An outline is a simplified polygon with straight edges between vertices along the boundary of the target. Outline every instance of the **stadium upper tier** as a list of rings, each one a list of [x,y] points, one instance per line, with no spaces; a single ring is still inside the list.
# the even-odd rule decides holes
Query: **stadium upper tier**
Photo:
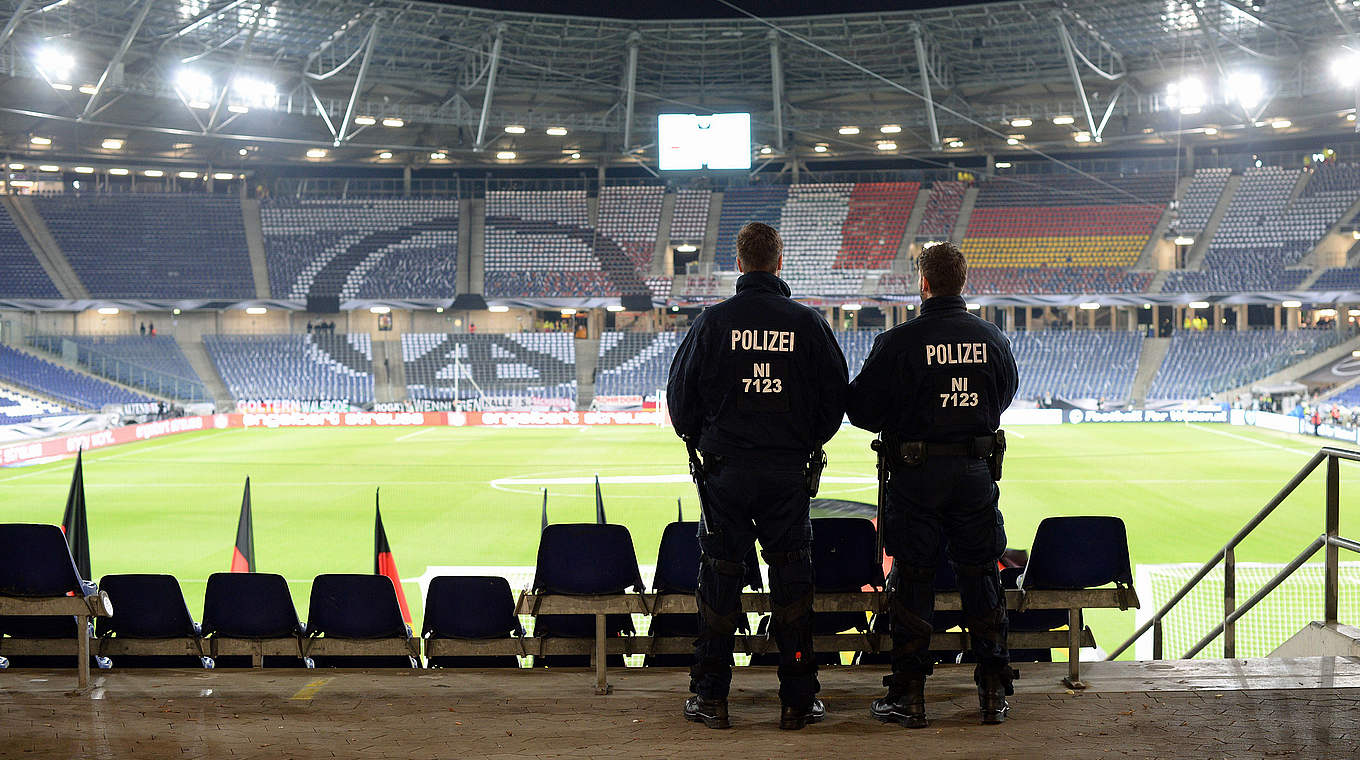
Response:
[[[1178,331],[1173,335],[1168,353],[1153,379],[1146,398],[1152,400],[1177,400],[1203,398],[1264,377],[1338,343],[1347,336],[1331,328],[1286,331],[1264,330],[1206,332]]]
[[[430,400],[486,400],[496,408],[547,407],[569,410],[575,408],[577,395],[575,340],[567,333],[459,334],[429,333],[405,333],[401,339],[407,391],[411,399]]]
[[[8,213],[0,213],[0,296],[19,298],[60,298],[61,294],[37,258]]]
[[[15,349],[8,346],[0,345],[0,380],[59,400],[72,406],[87,410],[100,410],[104,405],[155,401],[149,397]]]
[[[74,336],[34,335],[29,342],[36,347],[54,354],[62,354],[64,340],[77,344],[77,362],[89,372],[129,385],[136,386],[161,395],[189,401],[205,400],[209,398],[206,388],[174,338],[169,336]]]
[[[0,387],[0,426],[25,423],[45,417],[74,414],[75,413],[59,405],[19,391]]]
[[[255,296],[241,205],[236,196],[191,194],[124,194],[42,196],[34,198],[34,205],[73,269],[93,297],[188,299],[216,298],[247,299]]]
[[[232,397],[239,401],[269,401],[286,399],[340,401],[366,403],[374,401],[374,383],[371,336],[366,333],[332,335],[204,335],[204,345]]]
[[[457,199],[268,200],[262,205],[261,216],[268,263],[271,292],[275,298],[304,299],[310,296],[338,296],[343,299],[366,298],[442,298],[456,294],[459,216]]]

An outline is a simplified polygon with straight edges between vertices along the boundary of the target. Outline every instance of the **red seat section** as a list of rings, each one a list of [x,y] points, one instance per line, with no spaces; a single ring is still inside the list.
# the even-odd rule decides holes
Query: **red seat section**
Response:
[[[841,269],[886,269],[890,268],[900,246],[920,188],[917,182],[862,182],[855,185],[850,195],[848,213],[842,228],[842,244],[832,268]]]

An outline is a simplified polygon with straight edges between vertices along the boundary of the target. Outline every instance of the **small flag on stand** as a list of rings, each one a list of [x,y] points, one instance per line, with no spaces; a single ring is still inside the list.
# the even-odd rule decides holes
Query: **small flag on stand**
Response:
[[[250,480],[248,476],[245,481],[243,496],[238,521],[238,526],[232,558],[230,572],[256,572],[256,565],[253,541],[253,525],[250,486]]]
[[[605,524],[606,520],[600,485],[599,476],[597,472],[595,475],[595,490],[596,516],[597,524]]]
[[[409,626],[412,620],[400,578],[391,549],[386,536],[382,521],[378,499],[378,492],[375,488],[375,546],[374,573],[388,577],[393,584],[404,620]]]
[[[86,509],[83,479],[82,451],[78,451],[77,461],[75,466],[62,521],[62,529],[81,578],[88,580],[92,579]]]
[[[541,532],[545,531],[548,526],[548,490],[543,487],[542,492]]]

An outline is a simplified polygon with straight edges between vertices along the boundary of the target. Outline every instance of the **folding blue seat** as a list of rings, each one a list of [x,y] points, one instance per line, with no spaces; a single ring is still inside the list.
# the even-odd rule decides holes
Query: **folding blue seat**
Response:
[[[432,579],[427,592],[422,635],[427,642],[433,639],[506,639],[525,636],[516,613],[513,593],[506,578],[496,576],[441,576]],[[428,667],[519,667],[515,655],[482,655],[428,657]]]
[[[537,594],[590,595],[623,594],[630,588],[640,592],[643,586],[631,537],[625,526],[612,524],[574,523],[548,525],[541,534],[532,589]],[[535,617],[535,637],[595,638],[594,615],[580,614],[568,615],[548,614]],[[633,635],[634,629],[630,614],[606,615],[606,635]],[[589,655],[544,656],[539,664],[559,667],[584,667],[589,665]],[[623,667],[621,655],[610,655],[606,664],[610,667]]]
[[[1111,584],[1121,588],[1129,588],[1133,584],[1125,526],[1121,518],[1102,516],[1046,517],[1038,527],[1025,570],[1018,580],[1018,587],[1023,591],[1047,589],[1070,590],[1102,587]],[[1035,610],[1010,613],[1010,628],[1014,631],[1045,631],[1067,626],[1068,612],[1061,610]]]
[[[99,584],[109,596],[114,608],[113,617],[97,619],[96,632],[100,640],[100,653],[111,658],[113,667],[213,667],[212,660],[206,656],[199,625],[192,620],[178,582],[173,576],[160,574],[115,574],[102,577]],[[130,640],[139,642],[134,654],[120,652],[120,644]],[[147,646],[144,641],[161,641],[163,646]]]
[[[699,522],[676,521],[666,526],[661,540],[652,590],[659,594],[695,595],[697,589],[701,550],[698,538]],[[684,637],[693,638],[698,636],[698,614],[663,614],[652,616],[648,635],[655,637]],[[687,654],[647,655],[646,664],[652,666],[677,667],[691,665],[694,656]],[[745,586],[758,591],[764,586],[753,546],[744,563],[746,567]],[[743,614],[738,631],[749,631],[748,619]]]
[[[0,525],[0,596],[24,599],[63,598],[70,596],[87,599],[100,594],[96,584],[80,578],[61,528],[53,525],[11,523]],[[39,654],[17,655],[7,654],[4,641],[0,639],[0,655],[6,658],[10,667],[76,667],[78,616],[0,615],[0,635],[20,639],[57,641],[70,640],[69,654]],[[53,647],[65,651],[66,647]]]
[[[411,638],[411,631],[404,621],[393,584],[386,576],[371,574],[321,574],[314,579],[311,591],[308,619],[308,652],[318,650],[313,659],[317,667],[419,667],[416,647]],[[326,639],[368,642],[367,651],[359,654],[326,654]],[[396,654],[403,651],[410,654]]]
[[[297,656],[263,656],[263,667],[301,667],[306,664],[301,658],[301,643],[307,628],[299,621],[287,582],[281,575],[266,573],[237,573],[221,572],[210,575],[205,594],[202,634],[210,640],[239,639],[257,642],[268,640],[291,639],[297,646]],[[249,655],[221,655],[214,657],[217,668],[251,667]]]

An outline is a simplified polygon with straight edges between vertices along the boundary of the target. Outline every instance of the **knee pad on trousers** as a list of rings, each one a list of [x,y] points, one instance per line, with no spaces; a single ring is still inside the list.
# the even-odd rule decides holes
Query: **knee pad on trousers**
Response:
[[[705,553],[701,555],[701,564],[706,565],[716,573],[722,575],[733,577],[745,577],[746,568],[743,563],[720,559],[712,556]]]

